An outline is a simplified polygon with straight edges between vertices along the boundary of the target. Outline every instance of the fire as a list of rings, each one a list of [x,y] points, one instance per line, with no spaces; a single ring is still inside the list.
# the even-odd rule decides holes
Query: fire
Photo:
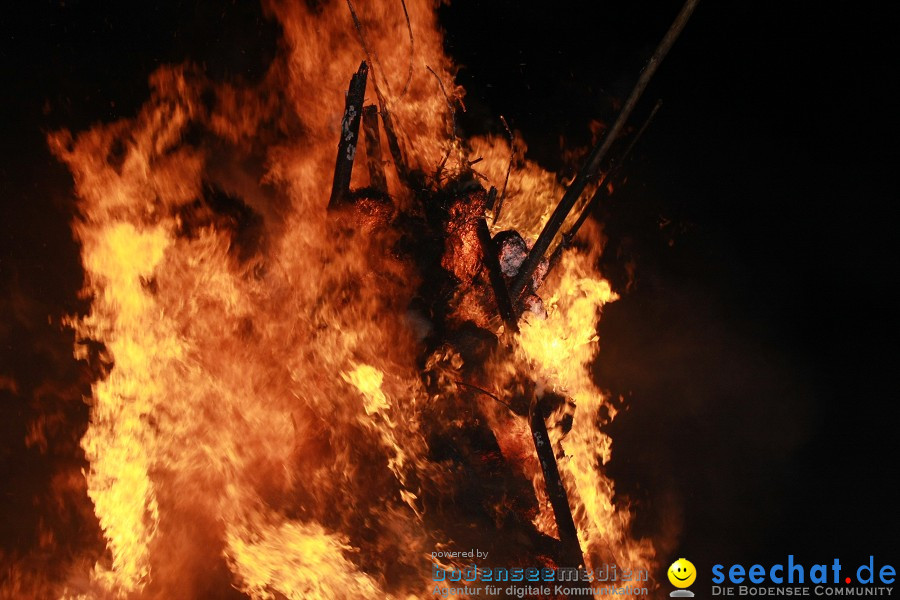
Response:
[[[431,551],[477,537],[492,548],[499,533],[471,530],[457,502],[474,485],[456,462],[437,449],[480,422],[499,447],[489,458],[509,481],[526,481],[535,499],[532,506],[509,491],[488,497],[494,520],[525,524],[548,536],[557,535],[525,418],[502,406],[515,402],[521,380],[533,380],[539,390],[568,398],[549,419],[552,442],[566,454],[559,464],[587,562],[643,570],[653,566],[653,545],[629,537],[629,509],[613,504],[613,484],[601,468],[610,459],[611,441],[601,429],[616,413],[587,370],[597,351],[596,321],[603,305],[617,297],[595,269],[600,246],[568,251],[539,291],[547,317],[526,316],[517,335],[510,332],[476,293],[459,292],[450,303],[448,324],[472,323],[502,340],[479,361],[450,340],[436,344],[430,315],[420,307],[424,276],[403,226],[344,210],[337,216],[326,211],[346,83],[363,58],[369,60],[410,166],[428,175],[445,165],[441,175],[429,180],[435,190],[468,169],[469,158],[481,157],[474,167],[490,184],[502,189],[511,147],[502,136],[458,140],[446,104],[460,99],[430,1],[397,5],[354,5],[359,28],[345,3],[268,2],[267,9],[283,26],[282,52],[261,84],[212,83],[195,66],[164,67],[151,76],[151,97],[135,117],[73,135],[64,130],[50,136],[50,147],[72,172],[80,211],[72,226],[81,244],[91,314],[70,323],[81,339],[101,341],[114,366],[92,389],[90,426],[81,443],[91,467],[84,476],[108,549],[89,574],[60,584],[59,597],[218,597],[237,590],[252,598],[418,598],[430,596]],[[490,232],[515,231],[533,242],[563,190],[553,174],[522,158],[522,140],[515,140],[517,159],[509,178],[503,210]],[[413,214],[419,200],[389,165],[387,182],[396,213]],[[367,186],[365,169],[355,168],[351,187]],[[534,552],[532,566],[544,566],[544,553]],[[571,414],[571,431],[555,425]],[[379,103],[370,85],[366,103]]]

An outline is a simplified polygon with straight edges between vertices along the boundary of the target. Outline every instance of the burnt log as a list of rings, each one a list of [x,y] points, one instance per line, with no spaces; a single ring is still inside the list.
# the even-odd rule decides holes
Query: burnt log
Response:
[[[567,494],[562,482],[546,426],[543,403],[538,399],[533,402],[530,411],[530,424],[532,435],[544,478],[546,488],[556,522],[561,545],[561,556],[567,567],[584,567],[584,558],[577,535],[577,531],[571,511]]]
[[[364,60],[356,73],[352,76],[346,96],[344,113],[341,124],[341,130],[331,195],[328,205],[328,209],[334,209],[349,198],[351,176],[357,146],[368,72],[368,66]]]
[[[599,205],[602,200],[611,193],[610,186],[618,185],[617,179],[622,167],[639,140],[652,122],[662,104],[662,100],[658,100],[651,112],[641,127],[634,135],[625,150],[608,173],[604,175],[590,200],[582,210],[574,224],[563,235],[562,239],[552,254],[549,262],[551,271],[561,259],[562,252],[571,245],[575,237],[583,224]]]
[[[482,247],[484,263],[488,271],[489,279],[500,314],[508,330],[518,333],[517,317],[508,292],[494,242],[491,237],[485,217],[480,217],[476,223],[478,237]],[[487,207],[493,206],[497,193],[497,189],[492,187],[488,194]]]

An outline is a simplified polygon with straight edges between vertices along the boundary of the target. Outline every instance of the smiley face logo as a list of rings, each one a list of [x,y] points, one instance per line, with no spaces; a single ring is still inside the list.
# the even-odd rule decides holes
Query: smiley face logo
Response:
[[[697,573],[693,564],[689,561],[683,558],[678,558],[669,568],[667,572],[668,578],[672,585],[678,588],[687,588],[695,581]]]

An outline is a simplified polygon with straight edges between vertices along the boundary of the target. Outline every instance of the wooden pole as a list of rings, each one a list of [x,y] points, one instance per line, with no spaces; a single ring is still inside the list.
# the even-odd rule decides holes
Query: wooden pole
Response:
[[[360,124],[363,107],[368,71],[367,63],[363,60],[356,74],[352,76],[345,101],[345,109],[341,124],[341,130],[331,195],[328,205],[328,209],[333,209],[340,205],[348,197],[351,175],[358,141]]]
[[[562,239],[552,254],[549,263],[548,273],[558,264],[562,252],[571,244],[580,228],[599,204],[602,199],[608,195],[608,187],[607,182],[613,183],[624,163],[639,140],[651,123],[656,114],[663,104],[659,99],[650,114],[641,127],[632,138],[622,155],[610,172],[603,177],[591,199],[584,208],[576,221],[569,230],[563,233]]]
[[[517,333],[518,329],[516,314],[508,293],[498,256],[496,246],[492,238],[485,218],[480,216],[476,225],[476,229],[482,250],[484,263],[488,271],[489,278],[494,294],[498,309],[508,330]],[[490,187],[487,203],[490,207],[494,202],[497,194],[496,188]]]
[[[686,0],[685,4],[641,73],[636,84],[612,127],[602,141],[595,146],[575,180],[566,191],[538,238],[515,279],[510,287],[510,294],[514,305],[518,306],[520,297],[547,250],[589,181],[595,176],[614,141],[615,141],[652,77],[688,21],[699,0]]]
[[[543,414],[543,406],[541,400],[536,400],[531,403],[530,414],[530,425],[535,446],[544,477],[545,485],[557,525],[562,550],[561,559],[565,562],[565,566],[576,568],[584,566],[584,558],[577,535],[577,529],[574,522],[566,491],[562,483]]]

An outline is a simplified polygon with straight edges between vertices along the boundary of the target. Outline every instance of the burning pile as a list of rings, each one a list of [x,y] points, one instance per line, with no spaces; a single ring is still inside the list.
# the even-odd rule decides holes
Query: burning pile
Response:
[[[630,538],[628,508],[613,505],[613,485],[601,467],[610,459],[611,441],[602,429],[616,414],[587,371],[597,351],[596,322],[601,307],[616,296],[595,269],[601,246],[598,231],[588,222],[582,244],[529,265],[530,249],[564,191],[556,178],[522,157],[523,143],[496,136],[459,139],[449,110],[463,92],[451,85],[453,68],[444,55],[431,1],[419,1],[393,10],[344,3],[272,2],[266,7],[283,24],[283,51],[260,84],[212,83],[193,65],[162,68],[151,76],[152,95],[136,117],[73,135],[64,130],[49,137],[52,149],[72,172],[80,207],[73,228],[81,245],[91,313],[70,323],[80,336],[79,356],[100,355],[109,372],[93,386],[90,426],[81,443],[89,462],[88,492],[108,546],[92,567],[59,584],[57,595],[68,597],[418,598],[432,596],[431,552],[476,547],[490,552],[489,566],[616,566],[648,570],[655,554],[649,541]],[[340,111],[348,76],[356,74]]]

